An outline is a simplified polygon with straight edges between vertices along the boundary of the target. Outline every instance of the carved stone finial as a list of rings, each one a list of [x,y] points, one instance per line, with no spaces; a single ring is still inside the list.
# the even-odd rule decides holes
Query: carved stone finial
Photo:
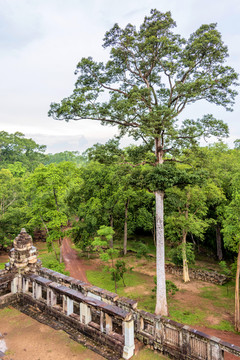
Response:
[[[15,247],[10,250],[9,259],[9,264],[6,264],[6,268],[10,270],[13,269],[17,269],[23,272],[29,272],[27,271],[35,272],[37,268],[41,267],[41,261],[36,258],[38,254],[37,249],[33,245],[32,237],[28,234],[24,228],[22,228],[20,234],[15,238],[13,243]]]

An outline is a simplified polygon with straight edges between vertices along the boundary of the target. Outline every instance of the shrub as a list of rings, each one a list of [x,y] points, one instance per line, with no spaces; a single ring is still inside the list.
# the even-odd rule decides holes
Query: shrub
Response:
[[[141,242],[138,245],[136,257],[139,258],[144,257],[142,256],[147,257],[147,255],[149,251],[148,246],[145,244]]]
[[[166,289],[167,295],[174,295],[178,290],[179,292],[179,288],[171,281],[170,280],[166,280]],[[154,283],[157,284],[157,278],[158,277],[154,276]],[[156,294],[156,285],[152,291],[153,292]]]
[[[182,250],[183,244],[181,244],[171,250],[170,249],[169,255],[173,263],[176,265],[182,266],[183,260],[182,254]],[[194,264],[195,262],[195,256],[193,248],[193,244],[189,243],[187,243],[186,246],[186,252],[187,260],[188,264]]]

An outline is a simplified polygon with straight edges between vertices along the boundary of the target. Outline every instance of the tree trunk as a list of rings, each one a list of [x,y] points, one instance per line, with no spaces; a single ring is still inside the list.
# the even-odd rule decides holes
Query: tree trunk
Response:
[[[127,253],[127,226],[128,210],[129,202],[129,198],[128,198],[125,204],[125,213],[124,230],[124,239],[123,250],[123,254],[126,255]]]
[[[109,243],[109,247],[112,248],[113,248],[113,236],[112,236]],[[110,225],[112,228],[113,230],[113,217],[111,214],[110,219]]]
[[[157,278],[156,301],[155,314],[158,315],[168,316],[168,311],[166,291],[165,265],[165,253],[164,230],[164,191],[155,191],[156,213],[156,225],[155,229],[156,233],[156,272]],[[163,159],[164,152],[163,151],[163,142],[160,144],[161,139],[155,138],[155,154],[157,159],[156,164],[159,165],[163,164],[164,160]]]
[[[184,282],[188,282],[190,281],[188,269],[188,265],[186,251],[186,238],[187,234],[184,230],[183,232],[182,243],[182,250],[183,266],[183,280]]]
[[[236,280],[235,289],[235,329],[238,333],[240,330],[240,326],[239,309],[239,284],[240,266],[240,244],[239,246],[237,262]]]
[[[154,245],[156,248],[156,227],[155,216],[153,216],[153,237]]]
[[[63,262],[62,247],[63,240],[61,238],[59,241],[60,254],[59,255],[59,263],[62,263]]]
[[[217,223],[216,230],[216,237],[217,253],[217,257],[220,262],[223,259],[222,248],[221,231],[221,228],[219,223]]]
[[[155,314],[160,315],[168,316],[168,310],[166,294],[166,289],[165,268],[165,256],[164,233],[164,223],[163,219],[164,211],[164,205],[163,201],[164,197],[164,191],[155,191],[156,203],[156,264],[157,282],[156,299],[156,303]]]

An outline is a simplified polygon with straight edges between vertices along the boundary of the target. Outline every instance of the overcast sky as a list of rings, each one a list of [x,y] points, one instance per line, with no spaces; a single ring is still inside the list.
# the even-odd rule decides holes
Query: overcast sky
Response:
[[[19,131],[32,138],[38,143],[47,145],[47,152],[57,152],[67,150],[77,150],[81,152],[97,142],[104,143],[118,132],[116,128],[102,126],[96,122],[87,121],[69,122],[55,121],[47,116],[50,103],[57,102],[71,94],[76,77],[74,73],[77,62],[83,57],[91,56],[98,61],[107,60],[107,51],[102,48],[102,41],[104,34],[117,22],[122,28],[129,22],[136,25],[141,24],[145,15],[149,15],[151,8],[156,8],[162,12],[171,11],[173,19],[177,22],[177,32],[186,38],[202,24],[217,22],[224,41],[229,50],[228,62],[239,74],[240,70],[240,0],[232,0],[114,0],[0,0],[0,69],[1,73],[0,90],[0,129],[11,133]],[[236,138],[240,138],[240,108],[238,95],[233,113],[227,112],[219,107],[203,103],[188,108],[184,116],[190,118],[200,117],[205,113],[212,113],[218,118],[227,122],[230,129],[230,136],[227,142],[231,145]],[[126,138],[123,145],[128,145],[132,140]]]

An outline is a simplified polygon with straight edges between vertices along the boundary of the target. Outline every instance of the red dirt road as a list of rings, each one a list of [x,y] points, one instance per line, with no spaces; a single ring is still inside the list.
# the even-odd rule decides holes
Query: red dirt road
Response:
[[[71,241],[69,238],[65,237],[63,241],[62,250],[63,257],[66,268],[65,269],[70,272],[70,276],[71,276],[79,280],[89,283],[87,279],[85,270],[86,270],[82,260],[78,257],[77,251],[71,247]]]

